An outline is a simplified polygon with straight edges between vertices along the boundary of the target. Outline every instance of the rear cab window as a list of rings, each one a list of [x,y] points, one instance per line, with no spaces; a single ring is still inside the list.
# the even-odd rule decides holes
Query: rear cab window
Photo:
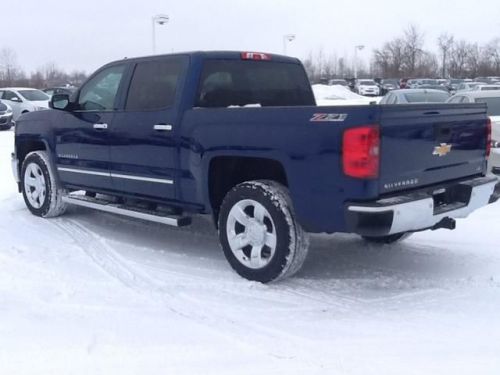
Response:
[[[301,65],[292,63],[265,61],[231,60],[206,60],[203,68],[195,106],[205,108],[241,107],[247,106],[264,107],[289,106],[312,106],[316,104],[309,81]]]

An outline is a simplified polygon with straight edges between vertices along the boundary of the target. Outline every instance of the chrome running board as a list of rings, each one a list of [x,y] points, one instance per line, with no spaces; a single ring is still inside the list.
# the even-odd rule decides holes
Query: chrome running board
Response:
[[[64,203],[89,208],[101,211],[148,221],[177,227],[186,226],[191,224],[191,218],[186,216],[178,216],[168,215],[160,212],[144,209],[137,207],[128,206],[105,200],[81,195],[69,195],[62,197]]]

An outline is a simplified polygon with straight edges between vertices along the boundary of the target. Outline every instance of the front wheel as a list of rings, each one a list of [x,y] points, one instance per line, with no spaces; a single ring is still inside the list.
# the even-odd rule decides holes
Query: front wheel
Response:
[[[21,179],[24,201],[31,213],[37,216],[46,218],[60,216],[66,211],[66,204],[61,200],[64,193],[63,189],[59,185],[55,173],[48,156],[46,152],[42,151],[36,151],[28,154],[22,163]]]
[[[281,184],[271,181],[250,181],[238,185],[227,194],[221,206],[219,217],[219,237],[226,258],[234,270],[241,276],[249,280],[265,283],[278,280],[292,275],[300,269],[306,258],[308,251],[308,239],[307,235],[296,221],[288,190]]]

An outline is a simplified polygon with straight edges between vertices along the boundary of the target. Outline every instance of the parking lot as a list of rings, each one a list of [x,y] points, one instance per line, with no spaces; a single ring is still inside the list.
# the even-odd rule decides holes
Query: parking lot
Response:
[[[0,210],[2,214],[0,264],[0,373],[5,374],[59,373],[74,374],[133,374],[162,372],[176,374],[235,374],[273,373],[304,374],[344,373],[355,374],[389,374],[470,374],[481,368],[480,374],[498,374],[500,367],[498,359],[500,292],[500,261],[498,228],[500,204],[492,205],[459,222],[457,231],[420,232],[399,245],[369,246],[353,235],[313,236],[310,256],[300,274],[281,283],[263,285],[243,280],[230,270],[219,247],[215,231],[207,218],[197,218],[194,229],[176,229],[95,212],[82,208],[73,208],[62,218],[46,220],[31,215],[25,207],[11,176],[9,157],[13,142],[13,131],[0,132]]]

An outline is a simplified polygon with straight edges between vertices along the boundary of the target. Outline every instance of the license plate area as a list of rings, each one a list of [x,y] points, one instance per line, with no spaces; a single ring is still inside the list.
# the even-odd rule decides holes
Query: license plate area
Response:
[[[472,190],[472,186],[468,185],[463,185],[459,184],[435,190],[432,193],[434,204],[434,215],[437,215],[464,207],[468,205],[470,201]]]

